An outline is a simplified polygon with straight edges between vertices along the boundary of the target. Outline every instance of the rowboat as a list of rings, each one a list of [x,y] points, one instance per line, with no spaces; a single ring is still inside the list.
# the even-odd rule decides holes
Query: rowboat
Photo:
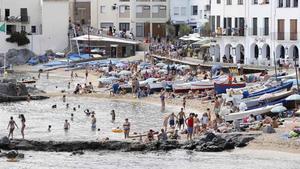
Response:
[[[243,111],[235,113],[230,113],[232,114],[225,115],[225,121],[230,121],[239,120],[243,119],[243,118],[251,115],[252,113],[255,116],[260,114],[264,114],[270,112],[272,108],[282,105],[280,102],[279,104],[271,105],[269,105],[255,109]]]
[[[239,83],[227,84],[223,83],[219,84],[218,83],[214,83],[214,87],[216,94],[219,94],[226,93],[227,88],[228,89],[237,88],[242,88],[246,86],[246,83]]]
[[[199,91],[209,89],[213,89],[214,87],[214,85],[212,81],[208,80],[203,80],[201,81],[191,82],[191,90],[194,91]]]
[[[20,81],[20,83],[29,84],[37,83],[36,82],[36,80],[23,80],[25,81]]]
[[[273,93],[281,90],[288,89],[288,90],[293,86],[293,82],[289,82],[285,83],[282,83],[279,85],[271,87],[249,94],[247,93],[243,93],[243,98],[249,98],[253,97],[260,96],[267,93]]]

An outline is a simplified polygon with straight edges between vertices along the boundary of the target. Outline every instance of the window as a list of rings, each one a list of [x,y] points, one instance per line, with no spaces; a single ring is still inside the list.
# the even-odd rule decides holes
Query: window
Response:
[[[264,18],[264,36],[268,36],[269,34],[269,18]]]
[[[181,7],[181,16],[186,16],[186,8],[185,7]]]
[[[7,19],[10,15],[10,9],[5,9],[5,19]]]
[[[238,0],[238,5],[243,5],[243,0]]]
[[[193,7],[192,5],[192,15],[198,15],[198,6],[194,5]]]
[[[221,0],[216,0],[217,5],[218,4],[221,4]]]
[[[111,27],[112,28],[113,27],[113,23],[111,23],[105,22],[107,23],[102,23],[101,22],[100,27],[106,29]]]
[[[278,19],[277,25],[278,23],[277,28],[277,39],[280,40],[284,40],[285,39],[284,35],[285,29],[284,23],[284,19]]]
[[[123,30],[128,31],[130,30],[130,24],[128,23],[120,23],[119,26],[119,30],[125,31]]]
[[[8,35],[16,31],[16,25],[7,25],[6,28],[6,32]]]
[[[290,40],[297,40],[297,19],[291,19],[290,22]]]
[[[252,0],[252,4],[257,5],[258,4],[258,0]]]
[[[36,33],[36,26],[31,26],[31,33]]]
[[[227,0],[227,4],[226,2],[227,5],[232,5],[232,0]]]
[[[105,6],[100,6],[100,13],[105,13]]]
[[[26,26],[21,26],[21,30],[22,32],[26,32]]]
[[[174,16],[179,16],[179,7],[174,7]]]
[[[286,7],[291,7],[291,0],[286,0]]]
[[[293,0],[293,7],[298,7],[298,0]]]
[[[283,0],[279,0],[278,3],[278,7],[281,8],[283,7]]]
[[[217,28],[220,28],[221,27],[220,24],[221,26],[220,21],[221,20],[220,16],[217,16],[217,19],[216,24]]]
[[[253,28],[252,35],[257,35],[257,30],[258,32],[257,27],[257,18],[253,18],[252,21],[252,26]]]
[[[139,37],[144,37],[144,23],[136,23],[136,36]]]

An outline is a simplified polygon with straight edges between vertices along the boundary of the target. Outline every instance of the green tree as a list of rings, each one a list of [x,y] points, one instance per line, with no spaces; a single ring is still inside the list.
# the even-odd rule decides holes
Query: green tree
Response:
[[[188,35],[191,31],[191,27],[187,25],[183,24],[181,24],[179,28],[179,35],[181,36]]]
[[[10,37],[6,38],[6,41],[12,43],[17,43],[19,47],[20,46],[26,45],[30,43],[30,41],[27,37],[27,33],[24,31],[20,31],[22,32],[12,32],[10,35]]]
[[[208,37],[211,35],[211,28],[209,23],[208,22],[206,23],[201,27],[201,31],[200,32],[201,36]]]

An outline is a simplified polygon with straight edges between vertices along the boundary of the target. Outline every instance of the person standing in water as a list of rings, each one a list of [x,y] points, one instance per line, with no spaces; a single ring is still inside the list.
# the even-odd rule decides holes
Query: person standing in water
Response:
[[[166,110],[165,109],[165,92],[163,89],[160,94],[161,106],[162,111]]]
[[[169,124],[171,129],[175,129],[175,124],[176,120],[174,120],[178,118],[177,117],[174,113],[174,112],[170,114],[169,117]]]
[[[74,72],[72,70],[70,76],[71,76],[71,80],[75,79],[74,78]]]
[[[71,83],[69,81],[67,87],[69,90],[71,87]]]
[[[184,122],[186,117],[185,115],[185,112],[182,110],[185,108],[181,108],[181,110],[178,114],[178,121],[179,119],[178,124],[179,130],[181,130],[181,126],[184,130],[185,126]]]
[[[70,129],[70,124],[66,118],[64,125],[64,130],[67,131]]]
[[[13,117],[10,117],[10,120],[8,124],[7,129],[9,129],[9,132],[8,137],[9,139],[11,135],[11,139],[13,139],[13,134],[15,127],[19,128],[18,127],[14,120],[13,121]]]
[[[25,118],[23,114],[20,115],[21,123],[21,133],[23,140],[24,138],[24,134],[25,136],[24,131],[26,126],[25,123],[26,122]]]
[[[62,100],[65,104],[66,101],[66,95],[63,95]]]
[[[94,115],[94,113],[91,117],[92,121],[91,120],[92,125],[91,127],[93,131],[94,130],[96,129],[96,119]]]
[[[129,118],[126,118],[124,124],[123,125],[124,135],[125,139],[128,138],[129,138],[130,127],[130,123],[128,119]]]
[[[116,115],[115,113],[115,110],[113,110],[111,111],[112,123],[116,122],[115,121]]]
[[[49,79],[49,71],[47,71],[46,76],[47,79]]]

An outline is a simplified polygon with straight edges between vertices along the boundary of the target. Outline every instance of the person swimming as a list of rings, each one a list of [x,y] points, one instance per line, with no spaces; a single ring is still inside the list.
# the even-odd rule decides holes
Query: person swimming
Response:
[[[67,103],[66,106],[67,110],[69,107],[69,103]]]
[[[84,110],[84,113],[88,116],[90,116],[91,112],[90,113],[89,109],[85,109],[87,110]]]
[[[55,105],[52,105],[52,109],[58,108],[57,107],[56,103]]]
[[[73,121],[74,115],[75,114],[71,113],[71,121]]]
[[[49,125],[48,126],[48,132],[51,132],[51,127],[53,126]]]

